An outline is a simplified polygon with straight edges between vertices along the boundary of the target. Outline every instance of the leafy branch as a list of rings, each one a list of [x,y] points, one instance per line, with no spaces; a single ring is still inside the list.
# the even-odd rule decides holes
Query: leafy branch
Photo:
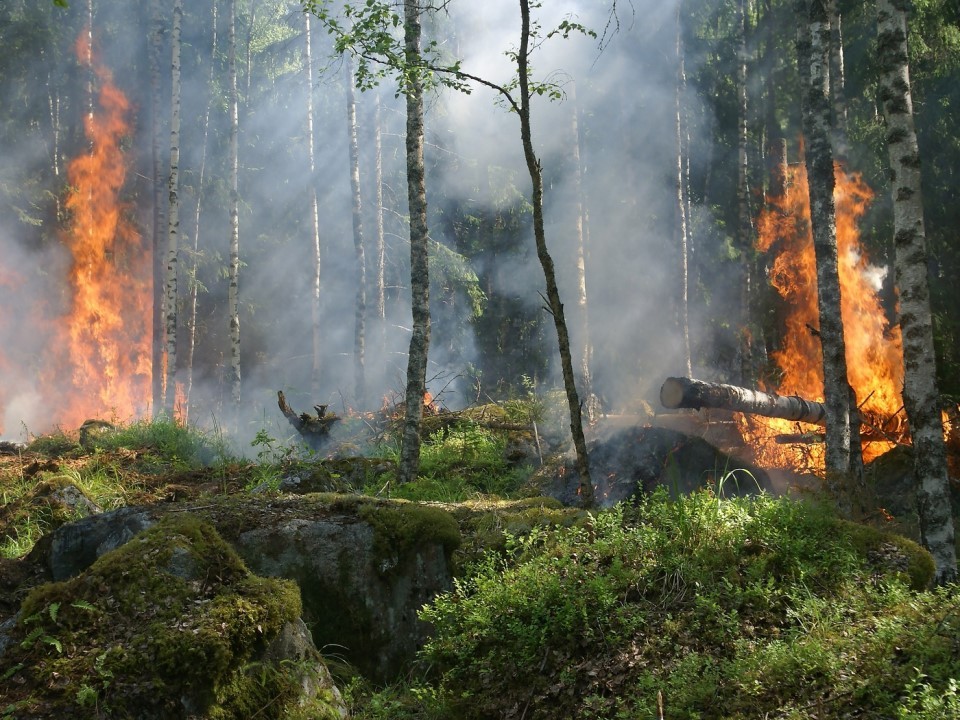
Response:
[[[474,84],[484,86],[498,93],[509,109],[519,114],[520,106],[513,94],[521,84],[516,76],[508,84],[500,84],[464,70],[461,60],[446,58],[438,40],[429,41],[416,59],[407,57],[404,50],[400,30],[402,18],[389,2],[368,0],[359,5],[346,4],[340,17],[331,9],[329,0],[300,0],[304,11],[314,14],[334,38],[334,48],[337,54],[350,53],[357,59],[355,83],[361,91],[370,90],[391,74],[396,74],[398,81],[397,95],[404,94],[414,78],[418,78],[425,88],[447,87],[470,95]],[[597,40],[598,34],[570,16],[544,35],[538,23],[531,23],[529,34],[532,49],[539,48],[545,41],[558,36],[566,40],[574,33]],[[558,73],[553,73],[541,82],[527,78],[531,94],[561,101],[565,95]],[[520,51],[512,48],[504,53],[516,66]],[[543,3],[536,3],[532,7],[539,8]]]

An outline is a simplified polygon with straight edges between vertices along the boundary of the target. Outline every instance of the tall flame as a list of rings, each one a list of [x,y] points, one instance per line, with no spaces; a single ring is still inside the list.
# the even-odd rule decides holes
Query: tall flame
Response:
[[[129,217],[130,207],[120,199],[127,175],[127,162],[121,146],[130,131],[127,119],[130,109],[128,100],[113,82],[111,72],[97,61],[90,48],[87,32],[82,32],[75,47],[81,63],[90,63],[99,83],[97,106],[85,119],[84,130],[90,149],[70,162],[67,171],[70,189],[64,203],[71,217],[62,239],[71,256],[65,301],[69,307],[56,324],[41,374],[44,395],[56,394],[50,407],[65,426],[74,427],[89,418],[110,416],[126,421],[149,410],[151,384],[150,306],[152,295],[150,257]]]
[[[858,224],[874,196],[861,177],[835,166],[835,198],[841,305],[849,380],[855,392],[860,411],[867,423],[863,457],[866,461],[889,449],[891,424],[901,425],[902,350],[899,327],[890,323],[877,292],[884,272],[871,264],[860,243]],[[817,297],[816,265],[812,236],[807,178],[804,163],[788,167],[786,189],[782,197],[767,198],[768,208],[759,216],[757,249],[775,254],[769,277],[786,307],[785,329],[782,347],[771,355],[782,373],[776,392],[823,400],[823,377]],[[774,466],[795,465],[799,457],[783,447],[760,441],[760,436],[797,431],[795,423],[775,421],[750,421],[748,430],[759,460]],[[823,449],[804,448],[805,460],[817,470],[822,469]]]

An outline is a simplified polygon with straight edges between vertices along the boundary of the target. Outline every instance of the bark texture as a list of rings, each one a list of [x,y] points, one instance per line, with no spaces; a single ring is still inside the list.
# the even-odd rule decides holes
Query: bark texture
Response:
[[[937,381],[927,271],[927,254],[921,192],[920,155],[914,126],[907,51],[906,10],[909,3],[902,0],[877,0],[878,50],[881,72],[880,94],[887,126],[886,138],[889,156],[894,212],[895,265],[904,356],[904,402],[914,447],[914,471],[917,490],[922,541],[936,561],[936,582],[945,583],[957,578],[955,538]]]
[[[729,410],[794,421],[822,425],[825,419],[826,409],[823,403],[804,399],[798,396],[780,396],[733,385],[709,382],[683,377],[670,377],[665,380],[660,392],[660,399],[664,407],[672,409],[682,408],[693,409],[709,408]]]
[[[161,238],[165,215],[164,208],[160,142],[161,126],[161,108],[160,65],[163,31],[158,0],[151,0],[150,40],[149,61],[151,92],[151,147],[153,211],[152,223],[153,283],[152,376],[152,406],[155,414],[163,408],[165,374],[163,370],[163,309],[164,305]]]
[[[803,92],[803,126],[806,143],[805,161],[808,173],[812,230],[816,260],[821,344],[823,356],[826,433],[825,465],[828,488],[837,499],[842,513],[849,514],[850,508],[845,497],[851,469],[850,455],[852,442],[850,425],[851,395],[847,374],[840,300],[834,196],[835,179],[830,137],[830,105],[828,87],[829,28],[825,6],[820,0],[800,0],[801,16],[799,20],[798,59],[802,69],[806,68]]]
[[[405,402],[405,415],[401,454],[397,471],[398,483],[408,482],[415,479],[419,468],[420,446],[420,430],[423,414],[423,400],[426,387],[426,369],[430,337],[427,206],[424,161],[424,111],[422,82],[419,74],[421,27],[418,0],[404,0],[405,59],[407,67],[405,94],[406,100],[406,142],[408,197],[410,220],[410,246],[412,307],[413,325],[409,348]]]
[[[176,398],[177,341],[178,313],[178,268],[180,211],[179,184],[181,89],[180,38],[183,12],[182,0],[174,0],[171,45],[171,113],[170,136],[170,164],[168,184],[168,222],[164,306],[164,327],[166,375],[164,405],[169,417],[174,417]]]

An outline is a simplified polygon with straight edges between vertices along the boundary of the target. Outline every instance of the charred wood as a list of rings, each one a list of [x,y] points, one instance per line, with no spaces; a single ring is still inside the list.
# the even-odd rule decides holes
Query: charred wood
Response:
[[[327,405],[314,405],[316,416],[305,413],[296,413],[289,405],[282,391],[278,391],[278,406],[282,413],[289,422],[312,448],[317,449],[325,444],[332,427],[340,418],[336,414],[327,412]]]
[[[672,409],[683,408],[695,409],[708,408],[722,409],[819,425],[824,425],[825,408],[822,403],[805,399],[798,396],[781,396],[738,386],[703,381],[682,377],[671,377],[666,379],[660,391],[660,399],[664,407]]]

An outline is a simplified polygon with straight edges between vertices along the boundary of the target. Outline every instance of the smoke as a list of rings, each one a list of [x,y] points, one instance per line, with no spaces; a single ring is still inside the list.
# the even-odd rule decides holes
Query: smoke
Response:
[[[387,289],[386,322],[374,317],[374,290],[367,290],[366,356],[367,398],[355,398],[354,325],[356,286],[343,67],[331,55],[331,40],[315,22],[314,61],[323,70],[308,89],[303,64],[303,22],[298,3],[278,0],[239,7],[241,258],[240,290],[244,417],[236,419],[241,446],[263,426],[280,435],[288,431],[276,407],[276,390],[283,390],[296,410],[326,403],[335,411],[372,408],[402,392],[410,332],[403,103],[386,83],[381,93]],[[566,97],[560,102],[537,96],[532,109],[534,140],[546,181],[547,235],[576,349],[584,340],[576,293],[576,207],[581,196],[588,216],[585,231],[589,327],[596,387],[615,409],[630,409],[633,399],[650,398],[664,375],[681,366],[675,307],[680,262],[676,243],[675,2],[652,0],[618,3],[619,18],[611,21],[610,5],[570,0],[536,10],[543,40],[532,56],[533,79],[556,83]],[[453,408],[505,383],[519,386],[520,377],[497,377],[493,346],[505,357],[521,346],[527,357],[510,360],[512,370],[538,361],[530,349],[538,344],[547,368],[529,371],[544,388],[557,384],[556,343],[550,318],[543,311],[543,282],[527,214],[529,187],[516,118],[491,89],[475,86],[471,95],[445,89],[427,99],[428,185],[432,241],[470,256],[469,265],[489,299],[506,299],[474,323],[465,279],[436,278],[429,390]],[[57,406],[42,404],[37,359],[43,356],[42,308],[58,305],[66,277],[52,199],[64,193],[64,180],[51,172],[51,99],[60,102],[60,151],[66,156],[81,150],[82,71],[64,50],[82,27],[83,13],[73,6],[69,12],[43,8],[46,32],[19,77],[6,72],[0,98],[6,114],[21,96],[29,98],[18,119],[31,130],[28,142],[10,145],[11,129],[2,130],[16,178],[2,188],[4,204],[12,204],[14,183],[35,179],[31,200],[41,208],[35,225],[7,211],[0,218],[0,250],[22,277],[12,283],[0,276],[4,316],[0,323],[0,409],[8,435],[24,423],[36,433],[57,424]],[[226,269],[229,247],[225,10],[220,9],[213,86],[209,83],[212,4],[198,1],[185,7],[181,149],[181,295],[186,294],[195,265],[199,294],[190,421],[226,425],[230,407]],[[134,106],[135,126],[126,142],[131,168],[124,200],[133,203],[142,234],[149,239],[152,221],[148,7],[103,0],[97,3],[93,35],[104,59]],[[454,4],[424,27],[467,72],[510,87],[516,70],[508,54],[519,46],[520,12],[513,1]],[[312,266],[309,169],[305,143],[307,91],[314,93],[316,156],[321,252],[321,373],[317,390],[313,387]],[[358,93],[367,277],[373,278],[376,258],[372,185],[372,93]],[[523,228],[519,247],[493,252],[488,237],[474,238],[468,254],[454,206],[475,217],[510,216]],[[161,155],[169,121],[169,47],[161,59]],[[580,34],[544,38],[566,18],[606,36],[606,46]],[[574,115],[579,120],[582,190],[572,160]],[[493,318],[508,302],[516,316],[497,325]],[[178,337],[180,360],[186,357],[187,332]],[[190,303],[180,303],[181,327],[185,327]],[[703,114],[693,97],[686,97],[694,115]],[[495,344],[480,332],[504,335]],[[199,228],[194,215],[198,196],[201,204]],[[199,252],[188,251],[197,235]]]

